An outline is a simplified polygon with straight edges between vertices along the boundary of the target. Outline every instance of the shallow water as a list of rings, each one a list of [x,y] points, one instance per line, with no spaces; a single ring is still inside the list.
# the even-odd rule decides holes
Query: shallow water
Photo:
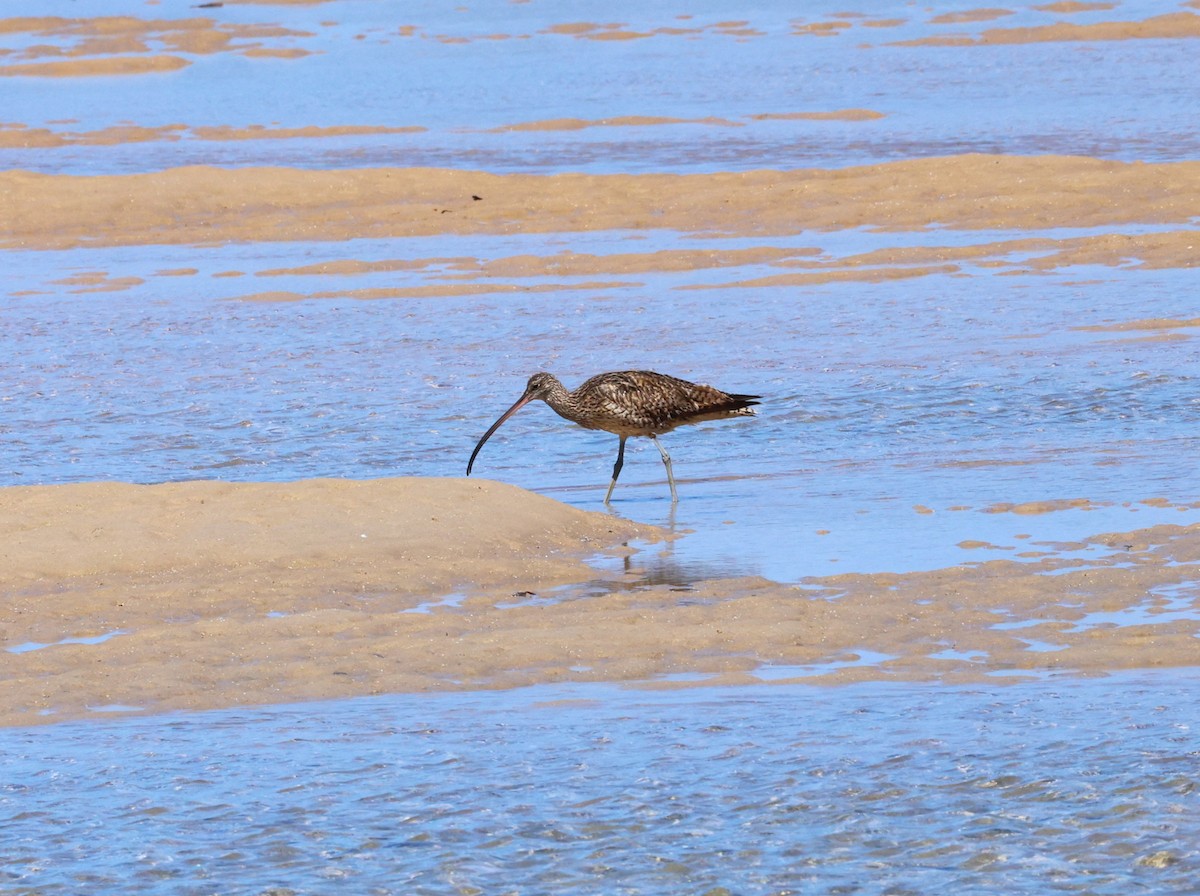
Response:
[[[218,9],[188,9],[186,16],[211,18],[223,27],[281,23],[298,34],[273,40],[234,41],[228,52],[183,56],[192,62],[179,76],[59,79],[49,115],[43,79],[6,78],[4,121],[75,132],[121,125],[208,127],[380,126],[424,129],[413,133],[357,135],[308,140],[203,140],[186,130],[150,143],[5,151],[10,166],[56,172],[127,172],[191,164],[280,164],[303,167],[394,166],[466,167],[494,171],[689,171],[838,166],[969,152],[1054,153],[1155,161],[1198,157],[1200,138],[1186,110],[1195,104],[1194,51],[1190,41],[1112,41],[961,47],[895,46],[899,41],[959,35],[976,37],[988,29],[1137,20],[1187,9],[1174,0],[1144,0],[1070,14],[1024,6],[991,20],[937,24],[935,16],[978,9],[979,3],[954,2],[919,8],[897,0],[870,3],[864,15],[839,16],[843,5],[761,3],[737,9],[712,1],[649,8],[627,3],[514,3],[495,0],[457,7],[409,2],[401,8],[358,0],[308,5],[229,4]],[[656,127],[612,126],[513,132],[508,126],[565,119],[596,122],[623,116],[665,117],[684,122]],[[135,0],[84,0],[72,4],[71,15],[167,17],[167,11]],[[885,117],[867,121],[781,119],[777,116],[867,108]],[[239,51],[255,44],[310,53],[298,59],[249,59]],[[47,15],[41,4],[11,0],[6,15]],[[40,41],[36,36],[13,35],[4,45],[16,50]],[[844,27],[818,35],[803,32],[808,25],[837,21]],[[554,29],[592,22],[591,37]],[[594,39],[605,30],[643,37],[618,40]]]
[[[224,270],[264,271],[312,260],[304,246],[262,244],[216,250],[168,247],[11,254],[14,293],[0,308],[11,356],[0,372],[4,439],[0,446],[0,484],[103,480],[159,481],[206,477],[241,480],[410,475],[461,476],[477,437],[519,395],[530,372],[549,368],[573,386],[597,370],[648,367],[765,397],[758,419],[709,424],[667,434],[682,501],[672,509],[657,452],[641,439],[632,441],[613,507],[618,514],[692,533],[669,546],[668,562],[692,568],[691,577],[758,573],[784,582],[826,572],[918,569],[1011,555],[1040,542],[1067,542],[1102,532],[1197,519],[1194,458],[1200,455],[1199,349],[1189,330],[1089,331],[1080,328],[1138,319],[1190,317],[1194,275],[1186,270],[1079,269],[1060,276],[937,275],[882,283],[837,283],[805,288],[729,287],[716,291],[679,288],[753,271],[640,274],[618,289],[370,301],[244,302],[232,297],[268,289],[327,290],[333,277],[318,275],[220,277]],[[571,426],[537,403],[506,424],[480,453],[474,474],[519,484],[587,509],[601,509],[617,439]],[[437,238],[339,246],[339,257],[446,258],[556,252],[558,238]],[[701,239],[604,234],[572,237],[573,251],[606,253],[704,246]],[[52,282],[98,268],[146,281],[115,292],[79,292]],[[446,283],[440,271],[354,276],[353,288]],[[1086,508],[1036,514],[984,511],[1044,500],[1087,501]],[[837,256],[859,251],[866,234],[814,234],[812,241]],[[156,270],[199,267],[197,277],[162,277]]]
[[[770,265],[581,277],[492,277],[493,282],[555,290],[375,300],[245,301],[260,292],[453,285],[460,260],[769,246],[842,257],[881,248],[1103,235],[1106,230],[890,233],[862,230],[723,240],[656,231],[3,252],[0,313],[0,486],[91,480],[288,480],[309,477],[460,476],[477,438],[540,368],[574,385],[596,371],[642,366],[765,396],[760,417],[669,434],[682,503],[672,508],[654,448],[631,442],[614,512],[685,533],[633,556],[643,584],[755,574],[786,582],[831,572],[922,569],[1039,552],[1087,558],[1107,550],[1078,539],[1166,522],[1196,523],[1200,409],[1196,327],[1124,331],[1078,329],[1152,318],[1195,318],[1195,270],[1076,266],[1038,274],[965,262],[958,273],[785,288],[729,285],[786,270]],[[412,696],[154,718],[111,719],[136,707],[95,706],[99,721],[0,732],[0,889],[14,893],[393,893],[935,893],[1193,893],[1200,865],[1196,675],[1176,672],[961,688],[892,684],[823,689],[782,686],[661,693],[576,686],[447,696]],[[299,59],[248,58],[236,51],[193,55],[179,74],[102,78],[3,78],[3,123],[84,135],[121,124],[184,129],[143,142],[0,149],[0,167],[73,174],[134,173],[190,164],[319,168],[432,165],[499,172],[683,172],[856,165],[968,152],[1080,155],[1152,162],[1197,159],[1195,39],[963,47],[889,47],[895,41],[1003,27],[1140,18],[1186,8],[1157,0],[1068,15],[1025,7],[997,20],[938,26],[931,18],[979,4],[872,2],[868,16],[824,37],[795,33],[845,8],[762,3],[729,16],[728,4],[701,2],[660,13],[632,4],[477,3],[467,7],[340,0],[314,5],[231,4],[215,10],[76,0],[70,15],[211,16],[224,25],[284,23],[302,34],[263,43],[312,52]],[[616,439],[568,426],[539,404],[512,419],[481,453],[476,471],[588,509],[601,509]],[[205,140],[197,128],[420,127],[415,133]],[[337,259],[442,259],[424,269],[339,277],[270,272]],[[623,22],[631,31],[694,26],[700,33],[601,42],[548,32],[555,24]],[[685,123],[512,131],[504,126],[572,117],[593,124],[618,115],[688,119]],[[1086,626],[1165,620],[1187,609],[1156,593],[1118,618],[1092,613]],[[874,120],[804,120],[781,115],[872,109]],[[45,15],[44,4],[10,0],[3,15]],[[1012,504],[1073,501],[1052,512],[1014,512]],[[0,49],[18,50],[48,39],[4,34]],[[803,667],[762,667],[758,677],[801,676]]]
[[[600,370],[646,367],[765,397],[760,418],[669,433],[682,504],[670,507],[657,451],[633,441],[614,511],[689,534],[652,560],[680,579],[758,573],[784,582],[827,572],[918,569],[1016,554],[1034,544],[1199,518],[1195,482],[1200,410],[1195,327],[1119,333],[1077,329],[1135,319],[1193,317],[1195,276],[1192,270],[1078,266],[1039,274],[965,262],[958,273],[793,288],[732,285],[788,269],[764,264],[586,277],[484,276],[482,284],[553,290],[364,301],[337,298],[277,304],[240,301],[263,292],[454,286],[462,263],[525,255],[647,253],[664,249],[813,248],[829,260],[892,246],[949,246],[1026,238],[1104,235],[1101,230],[895,233],[853,230],[769,239],[717,239],[656,231],[5,252],[0,395],[0,485],[85,481],[461,475],[476,439],[540,368],[574,385]],[[845,15],[842,7],[759,5],[731,16],[723,3],[654,12],[633,5],[407,4],[402,15],[383,4],[343,0],[314,6],[241,4],[188,12],[225,28],[281,24],[289,35],[236,40],[219,52],[188,54],[152,34],[147,52],[171,51],[191,63],[177,74],[98,78],[5,78],[5,121],[83,136],[118,124],[184,128],[145,142],[0,149],[0,165],[46,172],[137,172],[187,164],[325,167],[437,165],[491,171],[696,171],[859,164],[961,152],[1060,153],[1155,161],[1197,158],[1196,130],[1179,110],[1193,107],[1192,39],[1055,42],[968,47],[896,46],[901,41],[1069,21],[1078,25],[1180,12],[1178,4],[1157,1],[1067,14],[1029,8],[971,18],[972,4],[874,3],[867,15]],[[512,421],[483,449],[476,472],[599,510],[616,447],[611,435],[580,431],[537,404]],[[277,139],[201,139],[190,129],[266,127],[422,127],[418,132]],[[334,259],[442,259],[421,269],[341,276],[277,272]],[[632,114],[694,123],[518,131],[503,126],[571,118],[590,123]],[[1087,501],[1088,509],[1019,515],[982,510],[1036,500]],[[73,4],[73,15],[171,16],[131,2]],[[864,108],[884,115],[864,122],[780,117]],[[14,31],[3,45],[18,51],[50,38]],[[308,52],[293,59],[247,57],[246,47]],[[43,13],[36,4],[15,3],[8,15]],[[591,39],[605,31],[644,37]]]
[[[966,689],[880,684],[827,690],[786,687],[657,692],[563,685],[465,696],[409,696],[0,731],[0,879],[8,893],[319,893],[348,888],[359,893],[932,893],[950,887],[969,893],[1192,894],[1200,866],[1197,678],[1176,672]]]

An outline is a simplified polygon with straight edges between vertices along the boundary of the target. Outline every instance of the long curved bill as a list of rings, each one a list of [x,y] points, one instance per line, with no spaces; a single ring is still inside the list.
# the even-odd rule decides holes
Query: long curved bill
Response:
[[[467,475],[470,475],[475,460],[481,449],[486,442],[501,425],[520,409],[532,400],[532,395],[526,393],[511,407],[490,427],[479,441],[470,458],[467,468]]]

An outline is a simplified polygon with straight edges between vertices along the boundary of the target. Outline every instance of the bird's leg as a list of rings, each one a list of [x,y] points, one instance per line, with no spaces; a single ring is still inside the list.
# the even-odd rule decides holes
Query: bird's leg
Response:
[[[605,504],[609,504],[613,490],[620,472],[623,466],[623,458],[626,440],[627,436],[620,436],[618,455],[613,468],[613,476],[604,501]]]
[[[669,455],[658,440],[656,436],[652,435],[650,437],[660,452],[666,469],[673,503],[678,503],[678,498],[675,483],[673,476],[671,459]]]

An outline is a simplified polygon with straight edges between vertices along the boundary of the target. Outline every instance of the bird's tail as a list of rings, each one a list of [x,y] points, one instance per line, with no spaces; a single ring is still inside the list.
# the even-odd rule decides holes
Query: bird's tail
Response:
[[[754,414],[753,410],[749,410],[754,406],[759,405],[761,396],[745,394],[731,394],[727,397],[731,400],[722,408],[730,413],[736,413],[743,410],[746,414]]]

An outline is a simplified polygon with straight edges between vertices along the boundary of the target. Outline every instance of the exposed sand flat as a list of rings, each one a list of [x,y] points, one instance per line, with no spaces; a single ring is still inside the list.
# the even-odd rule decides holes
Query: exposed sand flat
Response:
[[[142,74],[154,72],[166,72],[178,70],[190,64],[188,60],[180,57],[160,54],[149,56],[109,56],[40,63],[25,63],[0,66],[0,76],[81,77]]]
[[[976,46],[1054,42],[1105,41],[1144,39],[1200,38],[1200,14],[1182,12],[1162,15],[1135,21],[1114,21],[1089,24],[1064,23],[1018,28],[999,28],[986,30],[977,38],[966,36],[937,36],[897,42],[896,46]]]
[[[1115,669],[1195,664],[1200,616],[1194,570],[1200,559],[1200,526],[1170,526],[1095,537],[1107,553],[1085,563],[1041,551],[1032,562],[1003,560],[910,574],[859,574],[814,578],[792,587],[759,578],[700,581],[687,590],[639,581],[637,554],[625,579],[613,577],[605,588],[547,603],[552,587],[595,577],[578,557],[659,532],[485,480],[396,480],[234,484],[203,481],[143,487],[113,483],[11,488],[0,491],[0,586],[3,591],[0,724],[28,724],[87,715],[91,706],[124,705],[156,712],[401,691],[502,687],[561,680],[645,680],[678,672],[709,673],[722,682],[748,681],[756,668],[824,667],[823,683],[869,678],[971,681],[996,672],[1035,673],[1046,668],[1096,674]]]
[[[244,241],[337,240],[434,234],[535,233],[658,228],[728,235],[778,234],[868,226],[897,230],[943,227],[963,229],[1086,227],[1140,223],[1189,223],[1200,214],[1200,162],[1147,164],[1058,156],[1023,157],[972,154],[849,168],[678,175],[498,175],[472,171],[403,168],[314,171],[285,168],[225,169],[195,166],[135,175],[79,176],[0,172],[0,195],[7,212],[0,224],[0,247],[37,248]]]
[[[359,649],[346,640],[365,616],[381,610],[429,647],[431,616],[401,612],[460,589],[491,590],[503,595],[585,580],[595,575],[580,557],[605,551],[632,537],[656,537],[657,531],[604,514],[584,512],[513,487],[484,480],[392,479],[239,484],[204,481],[148,486],[108,483],[8,488],[0,491],[0,590],[6,598],[0,613],[0,669],[7,684],[0,702],[0,719],[32,721],[38,709],[52,707],[72,714],[100,702],[146,701],[162,706],[210,706],[303,696],[298,680],[281,689],[270,681],[314,672],[326,679],[332,658]],[[128,632],[100,645],[66,645],[20,653],[13,646]],[[283,665],[245,676],[246,668],[271,656]],[[415,684],[408,671],[396,669],[401,679]],[[283,669],[297,662],[310,672]]]

